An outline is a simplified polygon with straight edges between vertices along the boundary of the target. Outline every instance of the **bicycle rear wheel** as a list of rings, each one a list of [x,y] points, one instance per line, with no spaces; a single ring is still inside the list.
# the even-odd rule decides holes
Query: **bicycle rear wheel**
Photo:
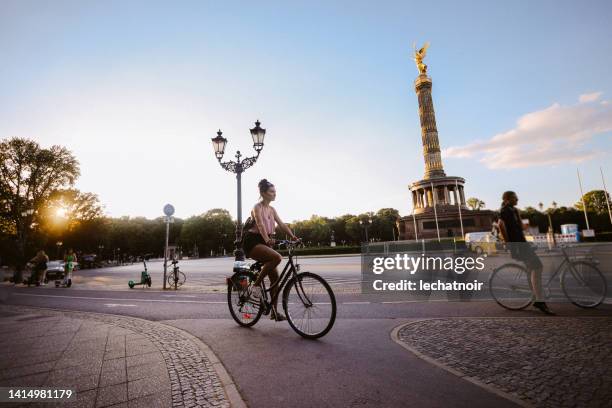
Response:
[[[304,272],[297,275],[288,282],[283,293],[283,307],[288,321],[293,330],[303,337],[310,339],[314,339],[322,337],[330,331],[335,321],[336,313],[336,304],[335,297],[331,288],[327,282],[321,277],[315,274],[308,272]]]
[[[530,277],[525,268],[517,264],[509,263],[497,268],[491,275],[489,279],[489,289],[492,296],[497,303],[503,307],[512,310],[518,310],[523,309],[529,305],[533,300],[533,293],[531,287]]]
[[[257,323],[263,313],[263,309],[260,304],[260,300],[256,301],[251,297],[251,293],[255,279],[255,275],[251,272],[237,272],[228,281],[228,294],[227,299],[230,312],[234,320],[240,325],[246,327],[250,327]]]
[[[607,289],[607,284],[605,278],[599,269],[593,263],[582,261],[576,261],[568,264],[564,269],[561,276],[561,286],[564,293],[569,300],[577,306],[585,308],[593,308],[602,303],[605,298]]]

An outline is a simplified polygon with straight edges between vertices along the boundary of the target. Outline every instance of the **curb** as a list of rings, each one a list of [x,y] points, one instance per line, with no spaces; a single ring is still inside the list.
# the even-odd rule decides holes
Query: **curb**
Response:
[[[95,315],[117,317],[132,319],[160,325],[179,331],[199,347],[209,360],[220,380],[226,397],[229,402],[231,408],[247,408],[247,405],[240,394],[236,385],[221,361],[207,344],[195,336],[189,333],[184,330],[171,325],[154,321],[131,316],[117,315],[108,313],[90,312],[68,310],[30,306],[19,307],[19,312],[26,312],[29,310],[36,310],[58,312],[64,315],[70,314],[79,315]],[[14,305],[4,304],[0,304],[0,306],[11,308],[18,308]]]
[[[399,337],[399,331],[404,327],[424,321],[449,319],[447,318],[429,318],[413,320],[407,323],[403,323],[395,327],[390,333],[390,337],[395,343],[409,351],[421,359],[458,377],[484,389],[489,392],[506,399],[522,407],[529,408],[533,408],[534,406],[519,398],[473,378],[453,368],[441,363],[434,359],[424,354],[402,341]]]
[[[235,383],[221,361],[207,344],[192,334],[184,330],[168,324],[156,322],[156,323],[181,331],[185,336],[191,338],[199,347],[207,357],[214,368],[223,386],[224,391],[228,400],[230,403],[230,407],[235,408],[247,408],[247,406],[240,394]]]

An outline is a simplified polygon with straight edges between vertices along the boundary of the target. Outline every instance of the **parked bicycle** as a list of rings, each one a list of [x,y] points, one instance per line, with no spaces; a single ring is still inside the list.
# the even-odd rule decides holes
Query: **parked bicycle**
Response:
[[[270,288],[266,288],[265,281],[261,281],[261,298],[257,299],[251,296],[253,285],[264,264],[256,262],[249,266],[245,263],[241,266],[235,267],[233,277],[227,278],[228,290],[228,305],[233,318],[240,326],[249,327],[255,325],[263,314],[268,315],[272,309],[272,305],[276,303],[276,298],[282,293],[282,304],[288,322],[294,331],[305,338],[312,339],[320,338],[330,331],[335,321],[336,313],[336,302],[334,294],[330,286],[322,277],[310,272],[300,272],[300,266],[297,262],[297,258],[293,253],[296,246],[300,241],[279,240],[275,242],[288,250],[288,260],[279,278]],[[272,298],[272,291],[276,293]]]
[[[544,286],[546,296],[550,297],[552,280],[560,273],[560,285],[565,297],[575,305],[584,308],[594,308],[601,304],[606,297],[607,287],[606,279],[597,266],[598,262],[588,255],[580,258],[571,259],[565,247],[561,247],[561,252],[564,258],[555,271]],[[509,262],[495,269],[489,279],[489,287],[492,297],[503,307],[512,310],[518,310],[523,309],[530,305],[534,299],[530,275],[525,267],[519,263]]]
[[[186,275],[182,272],[180,272],[178,264],[178,260],[174,259],[170,262],[172,266],[172,270],[167,278],[167,282],[170,288],[178,289],[178,287],[182,286],[186,281]]]

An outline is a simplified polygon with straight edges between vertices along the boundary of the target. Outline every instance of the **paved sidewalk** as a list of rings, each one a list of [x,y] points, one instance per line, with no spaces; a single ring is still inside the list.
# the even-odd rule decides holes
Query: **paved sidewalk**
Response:
[[[77,400],[60,406],[89,407],[225,407],[244,405],[226,371],[207,346],[185,332],[169,326],[145,320],[119,316],[78,312],[63,312],[41,309],[6,306],[0,306],[0,386],[73,388],[77,390]],[[38,405],[48,407],[50,403],[38,403]]]
[[[612,317],[535,317],[531,318],[451,318],[423,320],[406,324],[395,332],[395,340],[425,359],[493,392],[503,395],[525,406],[550,407],[611,407],[612,394]]]

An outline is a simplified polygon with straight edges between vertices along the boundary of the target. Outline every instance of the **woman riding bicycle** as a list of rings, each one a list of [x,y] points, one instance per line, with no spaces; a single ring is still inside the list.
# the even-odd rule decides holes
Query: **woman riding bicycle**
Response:
[[[268,276],[272,285],[278,280],[279,276],[278,270],[276,269],[282,260],[282,256],[272,248],[275,242],[273,237],[275,230],[275,221],[282,231],[286,233],[294,240],[298,240],[289,227],[281,220],[276,211],[270,204],[276,197],[275,186],[264,178],[258,184],[261,199],[253,208],[251,212],[251,216],[255,221],[255,225],[243,233],[243,249],[247,257],[249,257],[263,263],[263,267],[254,284],[254,291],[253,296],[257,298],[261,298],[261,283],[265,276]],[[272,309],[271,318],[277,321],[286,320],[285,316],[277,311],[277,307],[278,299],[276,295],[278,288],[274,288],[271,293],[274,303]]]

